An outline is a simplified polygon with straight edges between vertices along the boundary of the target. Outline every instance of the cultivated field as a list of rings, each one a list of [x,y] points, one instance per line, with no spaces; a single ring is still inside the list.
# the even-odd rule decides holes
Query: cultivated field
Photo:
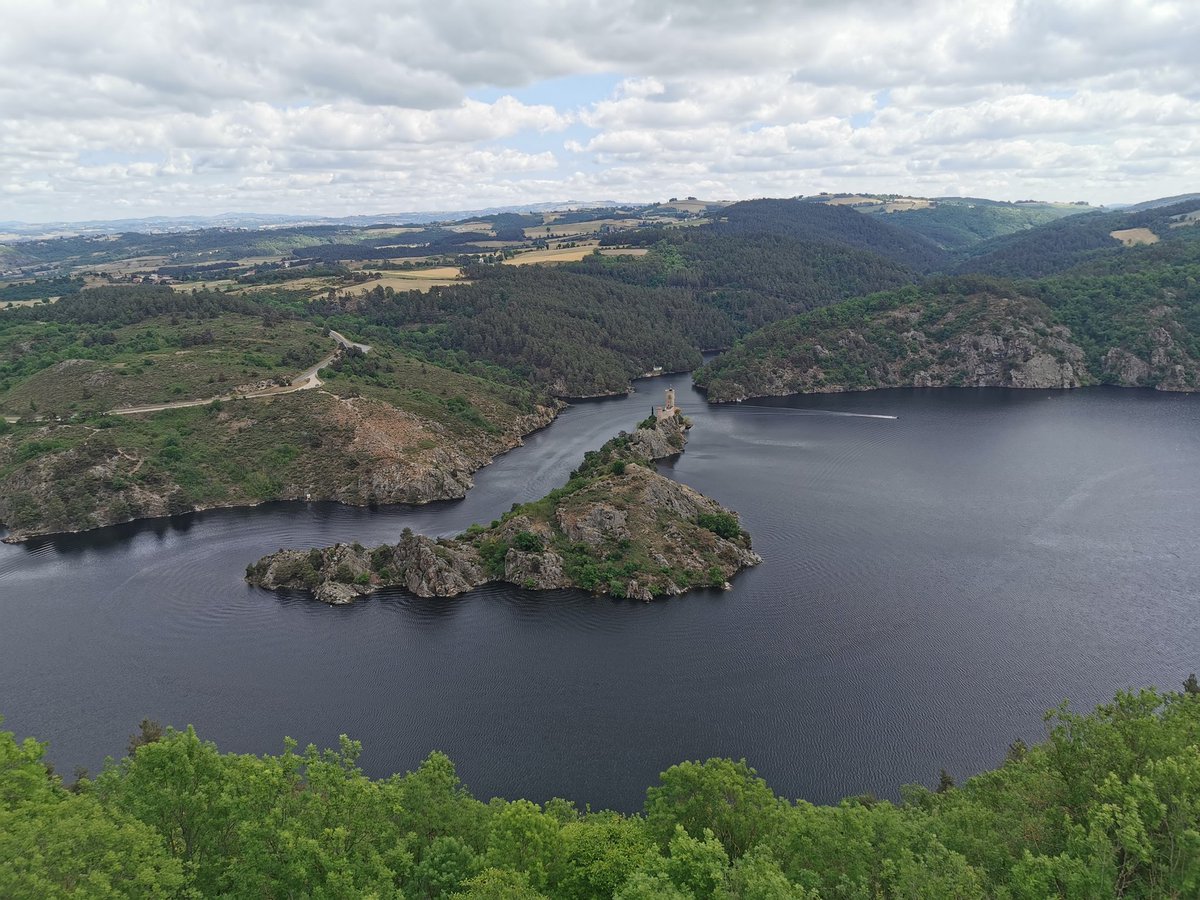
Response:
[[[1132,246],[1153,244],[1159,242],[1159,237],[1148,228],[1133,228],[1110,232],[1110,236],[1127,246]]]
[[[598,241],[589,241],[575,247],[556,247],[544,250],[534,250],[519,254],[511,259],[503,260],[506,265],[550,264],[579,261],[591,255],[598,247]],[[600,248],[601,255],[610,256],[626,255],[639,256],[649,252],[646,248],[614,248]]]
[[[525,227],[524,232],[526,237],[531,239],[544,238],[558,238],[576,235],[591,234],[597,233],[602,226],[608,225],[615,229],[625,230],[637,227],[641,220],[633,218],[614,219],[610,218],[571,223],[551,224]]]

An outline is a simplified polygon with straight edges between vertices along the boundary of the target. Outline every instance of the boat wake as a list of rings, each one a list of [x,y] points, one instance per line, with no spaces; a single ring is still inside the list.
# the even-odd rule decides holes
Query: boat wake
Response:
[[[786,414],[810,416],[826,416],[849,417],[890,420],[897,420],[898,416],[883,414],[871,414],[828,410],[808,409],[798,409],[783,407],[748,405],[743,404],[735,408],[742,409],[752,409],[768,411],[772,414]]]

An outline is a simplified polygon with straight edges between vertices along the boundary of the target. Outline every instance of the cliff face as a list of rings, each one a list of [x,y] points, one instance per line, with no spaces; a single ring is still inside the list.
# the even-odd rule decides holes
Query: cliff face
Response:
[[[1175,329],[1160,323],[1146,329],[1144,357],[1116,346],[1091,361],[1068,327],[1056,323],[1053,311],[1031,298],[977,294],[968,296],[913,297],[912,302],[854,301],[854,314],[839,316],[836,310],[824,310],[767,327],[698,373],[695,382],[706,390],[711,402],[735,401],[757,396],[899,387],[994,387],[1051,389],[1073,388],[1102,382],[1124,386],[1154,386],[1162,390],[1195,390],[1200,364],[1188,356],[1172,334]]]
[[[345,545],[309,551],[281,550],[248,567],[247,580],[262,587],[306,589],[325,603],[345,603],[383,587],[400,586],[421,597],[452,597],[490,581],[502,581],[535,590],[575,587],[644,600],[681,593],[693,587],[724,584],[737,570],[760,562],[735,516],[715,501],[658,473],[646,463],[678,453],[685,443],[687,422],[680,415],[618,437],[590,454],[568,483],[542,500],[517,508],[485,529],[477,526],[455,539],[435,539],[405,531],[398,543],[370,549]]]
[[[0,522],[10,525],[9,542],[41,534],[79,531],[139,519],[217,507],[251,505],[270,500],[329,500],[354,505],[377,503],[419,503],[462,498],[473,485],[472,474],[499,454],[521,444],[524,436],[552,422],[558,409],[541,405],[492,429],[451,430],[442,424],[368,397],[341,398],[319,390],[271,399],[228,403],[221,407],[177,411],[169,431],[154,423],[124,423],[121,429],[52,425],[38,428],[32,439],[48,448],[0,478]],[[1,451],[15,436],[0,436]]]

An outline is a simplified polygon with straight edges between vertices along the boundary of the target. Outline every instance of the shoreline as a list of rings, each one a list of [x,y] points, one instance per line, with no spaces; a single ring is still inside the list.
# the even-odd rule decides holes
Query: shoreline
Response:
[[[51,531],[15,532],[0,522],[0,529],[3,533],[0,543],[12,545],[24,544],[32,540],[43,539],[82,534],[139,523],[166,521],[212,510],[253,509],[272,503],[332,503],[355,509],[367,509],[380,506],[409,507],[422,507],[433,503],[463,500],[474,486],[473,479],[474,474],[491,465],[498,459],[523,446],[526,438],[550,427],[569,404],[561,402],[553,407],[545,407],[552,414],[546,422],[520,434],[516,442],[506,449],[494,455],[471,472],[472,486],[458,496],[432,497],[424,500],[392,503],[373,501],[362,503],[349,503],[328,497],[300,496],[276,496],[253,502],[214,503],[195,506],[183,511],[155,516],[139,516],[83,528]]]

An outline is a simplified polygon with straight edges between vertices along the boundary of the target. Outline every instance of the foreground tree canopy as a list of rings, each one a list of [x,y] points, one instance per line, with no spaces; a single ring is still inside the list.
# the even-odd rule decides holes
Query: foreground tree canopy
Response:
[[[336,750],[299,749],[290,740],[279,757],[223,754],[192,731],[158,730],[146,722],[130,744],[131,756],[68,788],[43,762],[44,744],[0,732],[0,897],[154,897],[663,898],[1068,898],[1200,896],[1200,691],[1191,678],[1182,693],[1125,692],[1087,716],[1062,707],[1049,713],[1046,742],[1031,748],[1014,743],[1003,766],[956,787],[944,773],[938,790],[907,786],[898,805],[860,796],[826,808],[777,797],[746,763],[720,759],[675,765],[649,790],[642,815],[582,812],[568,800],[479,802],[460,784],[450,759],[435,752],[414,772],[381,780],[368,779],[355,764],[361,745],[344,737]]]

